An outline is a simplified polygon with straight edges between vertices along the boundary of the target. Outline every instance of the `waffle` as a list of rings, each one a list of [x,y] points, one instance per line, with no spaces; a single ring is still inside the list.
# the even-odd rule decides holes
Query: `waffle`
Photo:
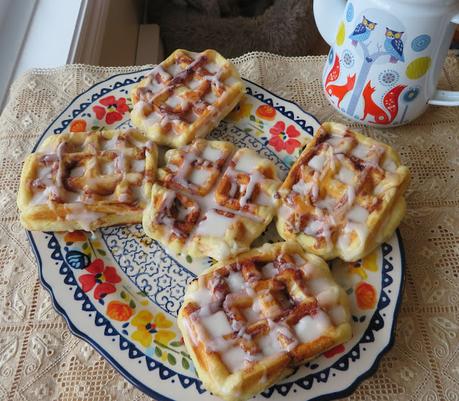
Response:
[[[200,53],[195,53],[184,50],[176,50],[165,60],[157,66],[132,90],[131,95],[134,107],[131,113],[131,119],[134,125],[146,133],[148,137],[159,144],[174,147],[179,147],[190,143],[193,139],[206,136],[237,104],[244,91],[244,86],[240,77],[234,66],[214,50],[207,50]]]
[[[305,250],[328,259],[339,257],[346,261],[355,261],[367,255],[376,247],[391,236],[400,222],[405,212],[405,200],[403,195],[409,180],[408,168],[400,165],[399,157],[392,148],[356,132],[351,131],[341,124],[325,123],[302,153],[279,190],[282,206],[278,209],[277,228],[279,233],[285,240],[296,239]]]
[[[269,387],[275,382],[291,374],[294,368],[319,355],[329,349],[350,339],[352,335],[348,302],[345,292],[335,283],[326,263],[319,257],[305,253],[295,241],[265,245],[234,258],[217,264],[193,281],[186,290],[184,303],[178,314],[178,324],[198,374],[203,383],[210,391],[228,401],[245,400]]]
[[[39,147],[36,152],[26,158],[21,176],[18,201],[22,224],[29,230],[52,231],[93,230],[99,227],[125,223],[139,223],[155,177],[157,160],[157,149],[154,143],[135,130],[126,131],[105,131],[65,133],[48,137]]]
[[[152,187],[151,200],[144,213],[143,226],[147,235],[160,242],[173,251],[187,253],[194,257],[210,256],[218,260],[249,249],[251,242],[259,236],[271,221],[275,212],[275,203],[274,196],[280,184],[273,163],[257,155],[254,151],[247,149],[240,149],[234,152],[234,146],[228,142],[197,139],[192,144],[166,152],[166,166],[158,170],[158,180]]]

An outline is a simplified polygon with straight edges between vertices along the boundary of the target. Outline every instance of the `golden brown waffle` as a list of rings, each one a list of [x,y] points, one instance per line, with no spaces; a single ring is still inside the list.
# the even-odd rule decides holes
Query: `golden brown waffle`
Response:
[[[275,212],[275,203],[274,196],[280,184],[273,163],[258,156],[254,151],[247,149],[239,149],[234,154],[234,146],[227,142],[199,139],[182,148],[169,150],[166,154],[166,166],[158,171],[158,181],[152,188],[151,201],[144,213],[143,226],[146,234],[175,251],[197,257],[210,256],[218,260],[249,249],[250,245],[263,231],[270,222]]]
[[[277,219],[277,230],[284,239],[296,239],[306,251],[319,255],[327,259],[339,257],[347,261],[355,261],[369,254],[373,249],[391,236],[399,224],[405,212],[405,200],[403,196],[409,180],[409,173],[407,167],[401,166],[399,158],[395,151],[389,146],[350,130],[343,125],[335,123],[325,123],[318,131],[291,169],[286,179],[279,190],[282,205],[279,209]]]
[[[143,131],[158,144],[178,147],[190,143],[193,139],[206,136],[237,104],[243,94],[244,86],[240,77],[234,66],[214,50],[206,50],[201,53],[195,53],[184,50],[176,50],[165,60],[157,66],[132,90],[131,95],[134,105],[131,115],[131,119],[134,125]]]
[[[139,223],[142,219],[142,213],[150,194],[152,184],[155,178],[157,162],[157,149],[154,143],[135,130],[126,131],[103,131],[72,133],[65,133],[48,137],[35,152],[26,158],[21,177],[18,200],[22,223],[28,230],[52,231],[93,230],[98,227],[126,223]]]
[[[335,282],[326,263],[316,255],[306,254],[295,241],[265,245],[214,266],[189,285],[186,292],[184,303],[178,314],[178,324],[199,376],[209,390],[228,401],[246,400],[291,373],[293,368],[350,339],[352,335],[348,302],[346,294]]]

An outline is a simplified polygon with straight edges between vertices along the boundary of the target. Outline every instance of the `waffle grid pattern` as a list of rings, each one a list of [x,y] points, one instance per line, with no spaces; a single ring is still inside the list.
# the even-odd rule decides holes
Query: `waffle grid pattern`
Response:
[[[243,84],[234,66],[213,50],[207,50],[201,53],[195,53],[182,50],[177,50],[151,71],[148,75],[132,92],[132,98],[135,106],[132,115],[132,120],[135,125],[146,132],[158,143],[177,147],[188,143],[194,138],[207,135],[231,109],[235,107],[243,92]]]

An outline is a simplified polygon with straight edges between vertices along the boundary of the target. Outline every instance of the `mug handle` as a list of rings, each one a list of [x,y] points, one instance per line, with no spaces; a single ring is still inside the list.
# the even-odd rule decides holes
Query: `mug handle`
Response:
[[[428,104],[440,106],[459,106],[459,91],[455,91],[437,90],[434,94],[432,99],[428,100]],[[450,21],[455,24],[459,24],[459,15],[457,15]]]

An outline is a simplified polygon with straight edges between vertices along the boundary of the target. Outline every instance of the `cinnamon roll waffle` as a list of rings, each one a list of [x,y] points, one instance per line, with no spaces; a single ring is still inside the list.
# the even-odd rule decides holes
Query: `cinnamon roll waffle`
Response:
[[[399,224],[405,212],[405,200],[403,196],[409,180],[409,173],[407,167],[401,165],[399,157],[392,148],[336,123],[324,123],[291,169],[286,179],[279,190],[282,206],[278,209],[277,228],[279,233],[285,240],[296,239],[305,250],[328,259],[339,257],[346,261],[355,261],[369,254],[373,249],[391,236]]]
[[[36,152],[26,157],[21,177],[18,198],[18,204],[22,224],[29,230],[52,231],[93,230],[99,227],[125,223],[139,223],[155,177],[157,161],[157,149],[155,144],[136,130],[65,133],[48,137],[38,148]]]
[[[195,53],[184,50],[176,50],[171,55],[152,70],[132,91],[131,95],[134,107],[131,113],[131,119],[134,125],[146,133],[148,137],[159,144],[177,147],[190,143],[194,138],[204,137],[236,106],[244,91],[244,86],[240,77],[234,66],[214,50],[207,50],[200,53]]]
[[[178,316],[178,324],[199,376],[203,383],[210,391],[228,401],[246,400],[291,373],[296,366],[316,357],[327,350],[350,339],[352,335],[348,302],[345,292],[335,283],[327,265],[320,257],[304,253],[300,246],[292,241],[265,245],[214,266],[189,285],[186,292],[184,302]]]
[[[144,214],[143,223],[144,230],[149,236],[175,251],[185,253],[195,257],[210,256],[218,260],[248,249],[253,240],[259,236],[270,222],[275,212],[275,203],[274,196],[280,184],[273,163],[258,156],[254,151],[247,149],[240,149],[234,152],[234,146],[227,142],[198,139],[191,144],[179,149],[172,149],[166,152],[166,166],[158,170],[158,181],[153,185],[151,199]]]

